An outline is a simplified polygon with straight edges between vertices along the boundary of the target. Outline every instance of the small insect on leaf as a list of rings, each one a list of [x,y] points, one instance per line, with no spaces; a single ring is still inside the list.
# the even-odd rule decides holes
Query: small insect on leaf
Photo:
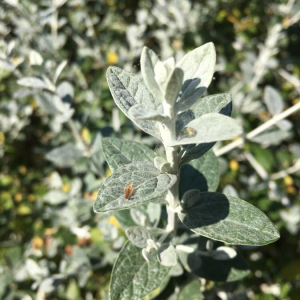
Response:
[[[125,199],[129,199],[132,195],[133,193],[133,182],[131,182],[126,188],[125,186],[124,193],[124,197]]]
[[[180,132],[179,136],[179,140],[180,139],[186,138],[193,137],[197,134],[197,132],[194,128],[190,127],[186,127]]]

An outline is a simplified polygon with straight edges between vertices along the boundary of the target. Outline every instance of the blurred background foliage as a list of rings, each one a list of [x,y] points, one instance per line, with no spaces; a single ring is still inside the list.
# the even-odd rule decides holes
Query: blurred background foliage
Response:
[[[125,220],[117,215],[97,215],[91,211],[99,185],[110,173],[101,152],[101,136],[114,136],[143,142],[159,152],[158,141],[145,135],[120,113],[114,104],[106,82],[105,73],[108,66],[115,65],[133,72],[139,72],[139,59],[143,45],[153,48],[164,60],[173,55],[178,59],[186,52],[207,42],[214,42],[217,53],[217,65],[214,79],[208,90],[209,94],[228,92],[233,95],[234,117],[242,123],[246,134],[286,109],[299,103],[300,79],[300,2],[291,0],[200,0],[196,1],[180,0],[131,0],[127,1],[109,0],[90,1],[86,0],[2,0],[0,4],[0,232],[0,299],[108,299],[108,286],[112,265],[125,240],[124,228],[136,224],[143,225],[150,221],[145,208],[131,210]],[[205,299],[242,299],[269,300],[277,299],[300,300],[300,205],[299,201],[300,149],[299,113],[295,113],[259,135],[219,157],[221,176],[219,191],[240,195],[266,213],[281,231],[281,239],[275,243],[264,247],[238,247],[249,262],[250,273],[243,280],[235,282],[218,282],[202,279]],[[167,299],[180,284],[183,270],[173,270],[173,275],[164,291],[157,290],[152,296],[156,299]],[[160,218],[160,210],[151,214],[151,218]]]

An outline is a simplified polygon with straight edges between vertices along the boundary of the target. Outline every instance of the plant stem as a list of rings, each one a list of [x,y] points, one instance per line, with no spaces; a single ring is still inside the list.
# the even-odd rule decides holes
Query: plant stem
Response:
[[[298,159],[293,166],[290,167],[285,170],[283,170],[279,172],[272,174],[271,177],[272,180],[277,180],[294,173],[299,171],[300,169],[300,159]]]
[[[244,155],[245,157],[252,166],[254,169],[258,174],[264,181],[268,181],[269,180],[269,176],[265,169],[260,165],[251,153],[247,152]]]
[[[167,231],[174,232],[176,231],[177,223],[177,215],[175,211],[176,208],[179,204],[179,197],[178,192],[179,190],[178,177],[176,183],[172,186],[168,192],[167,197],[166,199],[168,203],[167,207],[168,219]],[[170,164],[171,166],[170,173],[179,176],[178,162],[178,158],[177,151],[175,147],[166,147],[166,152],[167,160]]]
[[[283,69],[280,69],[278,72],[283,78],[289,82],[294,85],[298,92],[299,94],[300,92],[300,80],[295,76],[289,73]]]
[[[175,233],[177,225],[177,220],[178,222],[177,215],[175,209],[179,204],[179,194],[178,196],[179,187],[178,180],[179,176],[178,155],[177,151],[177,147],[173,147],[167,146],[169,142],[175,138],[175,116],[174,107],[165,102],[164,103],[164,112],[165,116],[169,117],[171,121],[165,123],[162,129],[162,136],[165,148],[166,156],[167,160],[170,164],[170,173],[177,176],[177,180],[175,184],[171,187],[167,194],[166,199],[168,203],[167,208],[168,218],[167,231]]]
[[[290,206],[290,202],[289,198],[284,195],[281,191],[278,186],[274,181],[274,178],[270,177],[264,169],[257,161],[251,153],[246,152],[244,156],[248,161],[261,178],[266,182],[270,190],[278,196],[281,200],[282,205],[286,206]],[[292,170],[296,167],[299,167],[295,165],[295,166]]]
[[[250,140],[261,133],[268,129],[272,126],[278,123],[279,121],[284,119],[293,113],[299,110],[300,110],[300,102],[280,113],[281,114],[276,115],[268,121],[259,126],[258,127],[247,134],[246,135],[246,139]],[[241,146],[244,142],[244,138],[241,137],[236,140],[225,146],[220,149],[216,150],[215,154],[217,155],[215,156],[220,156],[228,152],[237,147]]]

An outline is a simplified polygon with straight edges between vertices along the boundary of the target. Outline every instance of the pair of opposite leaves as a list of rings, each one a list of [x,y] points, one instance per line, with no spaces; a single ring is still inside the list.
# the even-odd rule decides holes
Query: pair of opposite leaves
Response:
[[[167,82],[160,86],[155,73],[156,66],[163,64],[152,50],[144,47],[141,58],[141,70],[143,77],[143,81],[138,76],[116,67],[110,67],[107,72],[107,79],[115,102],[127,117],[133,120],[134,123],[147,133],[152,135],[162,140],[157,122],[166,122],[170,121],[163,113],[162,101],[166,102],[174,108],[178,123],[183,123],[184,127],[177,135],[176,140],[168,141],[168,146],[174,146],[192,144],[206,143],[229,139],[241,134],[241,127],[231,118],[215,112],[205,114],[197,118],[193,117],[186,118],[185,112],[193,106],[200,98],[206,90],[211,81],[213,76],[216,58],[214,46],[211,42],[195,49],[187,54],[175,65],[174,59],[170,63],[170,59],[164,62],[169,71]],[[201,99],[202,102],[211,100],[205,97]],[[181,77],[176,75],[179,69],[181,73]]]

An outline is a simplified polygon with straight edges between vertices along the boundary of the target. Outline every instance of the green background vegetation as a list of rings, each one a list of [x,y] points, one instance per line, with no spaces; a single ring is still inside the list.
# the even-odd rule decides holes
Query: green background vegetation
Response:
[[[285,109],[299,102],[299,86],[281,75],[283,70],[300,80],[300,21],[292,17],[299,15],[300,7],[296,0],[290,11],[284,10],[287,1],[233,1],[229,0],[193,1],[181,0],[175,1],[59,0],[53,1],[7,0],[0,3],[0,262],[0,299],[81,299],[107,299],[109,279],[113,263],[125,239],[124,224],[113,215],[97,215],[91,210],[99,185],[110,173],[101,153],[101,136],[112,136],[141,141],[159,152],[157,141],[145,135],[117,110],[109,92],[105,76],[106,68],[112,64],[133,72],[140,72],[139,59],[143,45],[153,48],[164,60],[172,55],[179,57],[198,46],[211,41],[215,44],[217,53],[217,69],[208,94],[229,92],[233,95],[234,117],[242,123],[245,132],[249,132],[272,117],[263,100],[265,86],[270,85],[278,91],[284,102]],[[267,181],[262,179],[243,154],[249,152],[264,169],[269,177],[294,165],[300,159],[299,112],[287,118],[293,124],[288,133],[276,132],[257,141],[246,141],[242,148],[237,148],[220,158],[221,176],[219,192],[229,184],[245,199],[265,212],[280,231],[282,237],[277,242],[264,247],[238,247],[248,260],[251,273],[241,281],[224,283],[204,282],[208,299],[241,299],[270,300],[276,299],[300,300],[300,241],[299,172],[285,174],[276,180],[277,188],[272,190]],[[62,122],[43,103],[36,91],[21,86],[17,81],[25,77],[53,78],[58,67],[63,61],[67,62],[54,86],[59,87],[74,111],[70,121]],[[181,276],[172,278],[164,292],[155,299],[167,299],[181,280]],[[259,58],[264,48],[270,56]],[[240,102],[246,98],[250,100],[243,106]],[[257,71],[257,67],[264,67],[261,74]]]

